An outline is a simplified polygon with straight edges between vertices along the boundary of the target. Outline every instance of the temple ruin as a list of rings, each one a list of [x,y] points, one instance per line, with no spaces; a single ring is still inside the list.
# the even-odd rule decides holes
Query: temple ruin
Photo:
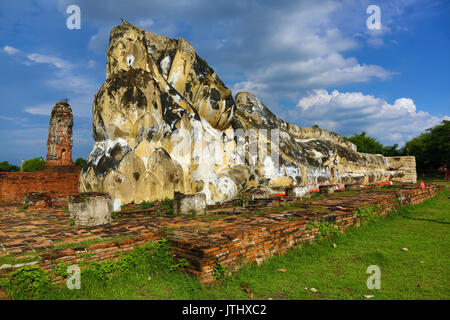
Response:
[[[73,126],[73,116],[71,106],[66,102],[58,102],[53,108],[50,119],[48,136],[47,147],[48,150],[46,162],[46,166],[56,166],[71,165],[73,164],[72,157],[73,134],[72,130]]]
[[[412,176],[398,168],[391,167],[388,158],[381,155],[359,153],[354,145],[338,134],[323,129],[301,127],[285,122],[270,111],[259,99],[249,92],[240,92],[233,98],[232,93],[207,63],[197,55],[193,47],[183,38],[171,39],[148,32],[126,22],[112,30],[107,57],[107,76],[93,103],[93,132],[95,144],[79,180],[79,192],[105,192],[123,204],[172,198],[175,191],[187,194],[205,193],[208,205],[231,200],[243,191],[254,188],[263,189],[270,193],[283,192],[287,187],[298,197],[322,186],[336,187],[352,184],[374,184],[395,179],[405,181]]]
[[[50,203],[47,198],[56,199],[62,199],[70,195],[78,192],[78,182],[81,169],[73,164],[72,157],[72,150],[73,140],[72,136],[73,120],[73,115],[70,105],[66,102],[58,102],[53,108],[50,119],[47,146],[48,151],[45,166],[34,172],[20,172],[0,173],[0,200],[15,202],[23,201],[27,203],[37,202]]]
[[[125,22],[112,30],[107,59],[107,77],[93,102],[93,134],[95,142],[87,164],[82,171],[72,163],[72,137],[73,117],[71,107],[65,102],[58,102],[53,109],[49,127],[47,165],[37,172],[0,173],[0,219],[0,244],[5,254],[21,258],[23,254],[32,253],[37,259],[29,263],[49,271],[63,262],[72,264],[115,259],[146,242],[166,239],[177,259],[186,259],[190,265],[184,269],[205,284],[216,280],[215,270],[218,265],[234,272],[249,263],[260,263],[268,257],[284,253],[287,249],[322,238],[320,223],[330,223],[343,232],[362,223],[366,217],[359,212],[364,207],[366,215],[386,215],[400,206],[420,203],[441,191],[441,186],[430,184],[410,184],[416,181],[415,157],[387,157],[357,152],[356,146],[338,134],[323,129],[300,127],[284,121],[271,112],[256,96],[248,92],[233,94],[185,39],[171,39],[151,33]],[[22,267],[22,263],[7,263],[0,268],[9,271]],[[20,200],[27,208],[27,214],[19,210]],[[80,248],[80,242],[93,240],[97,241]],[[17,232],[28,227],[30,232]],[[216,217],[205,219],[204,214]]]

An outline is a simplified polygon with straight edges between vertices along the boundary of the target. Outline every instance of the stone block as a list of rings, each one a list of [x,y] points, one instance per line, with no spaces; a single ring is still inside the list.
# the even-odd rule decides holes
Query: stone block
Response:
[[[100,193],[86,193],[74,195],[69,197],[69,203],[68,207],[71,218],[77,226],[90,227],[108,224],[112,221],[113,201],[109,195]]]
[[[415,156],[399,156],[397,157],[386,157],[389,165],[389,169],[394,172],[392,180],[399,182],[415,183],[417,181],[416,166]]]
[[[204,193],[190,194],[183,194],[175,191],[174,196],[174,212],[177,214],[191,214],[195,213],[197,215],[204,215],[207,213],[206,206],[206,196]]]
[[[29,208],[40,209],[48,208],[52,207],[52,201],[51,197],[47,194],[45,193],[31,192],[23,195],[22,202],[23,205]]]

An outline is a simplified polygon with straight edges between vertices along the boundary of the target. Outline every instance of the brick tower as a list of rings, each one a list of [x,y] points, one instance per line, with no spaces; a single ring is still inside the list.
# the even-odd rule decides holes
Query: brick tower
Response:
[[[73,139],[72,135],[73,121],[73,116],[71,106],[66,102],[58,102],[54,107],[52,111],[49,127],[49,132],[47,144],[48,150],[46,162],[46,166],[64,166],[73,165],[72,156],[72,151]]]

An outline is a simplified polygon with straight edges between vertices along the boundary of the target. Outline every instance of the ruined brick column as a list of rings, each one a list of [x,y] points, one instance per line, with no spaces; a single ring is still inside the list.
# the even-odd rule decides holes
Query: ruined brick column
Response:
[[[58,166],[73,165],[72,156],[72,151],[73,139],[72,135],[73,121],[73,117],[72,110],[69,104],[65,102],[58,102],[54,107],[52,111],[49,127],[49,132],[47,144],[48,150],[46,162],[46,166]]]

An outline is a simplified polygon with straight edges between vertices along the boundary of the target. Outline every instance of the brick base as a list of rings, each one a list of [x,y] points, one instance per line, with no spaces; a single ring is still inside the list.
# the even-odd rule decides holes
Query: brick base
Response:
[[[40,171],[38,172],[22,172],[0,173],[0,200],[11,202],[21,202],[24,194],[31,192],[45,193],[54,198],[65,197],[78,192],[79,168],[73,173],[49,172]]]
[[[66,230],[67,219],[61,212],[57,214],[49,213],[52,219],[59,219],[64,222],[58,234],[50,232],[39,237],[50,239],[62,239],[67,236],[66,242],[70,242],[82,235],[87,239],[96,239],[121,235],[129,235],[126,239],[113,242],[104,242],[93,244],[86,248],[73,248],[58,250],[51,250],[51,241],[42,239],[34,242],[27,233],[26,241],[15,240],[11,243],[2,243],[9,252],[20,250],[24,253],[30,245],[36,250],[47,250],[39,254],[41,259],[39,265],[45,269],[51,269],[61,262],[78,263],[83,261],[116,259],[119,252],[129,251],[145,242],[167,238],[177,259],[186,258],[190,264],[186,271],[195,276],[203,283],[214,282],[214,268],[220,262],[230,271],[236,271],[248,263],[254,262],[259,263],[269,256],[281,254],[298,244],[314,241],[318,236],[318,229],[310,226],[309,221],[317,222],[322,220],[335,221],[337,226],[344,232],[351,226],[358,226],[362,220],[356,215],[357,209],[364,206],[375,206],[379,209],[372,213],[385,215],[400,205],[417,204],[434,196],[442,187],[428,184],[424,190],[417,186],[402,186],[401,191],[366,191],[353,195],[329,197],[299,204],[300,209],[245,215],[237,215],[225,210],[218,212],[219,216],[214,220],[202,221],[202,217],[183,217],[148,215],[154,212],[155,208],[150,208],[146,214],[133,213],[131,217],[127,217],[130,213],[118,213],[122,218],[107,226]],[[272,199],[258,200],[261,209],[297,200],[291,197],[277,197]],[[174,229],[170,234],[166,231],[170,228]],[[222,217],[224,211],[230,213]],[[259,205],[254,201],[253,207]]]

